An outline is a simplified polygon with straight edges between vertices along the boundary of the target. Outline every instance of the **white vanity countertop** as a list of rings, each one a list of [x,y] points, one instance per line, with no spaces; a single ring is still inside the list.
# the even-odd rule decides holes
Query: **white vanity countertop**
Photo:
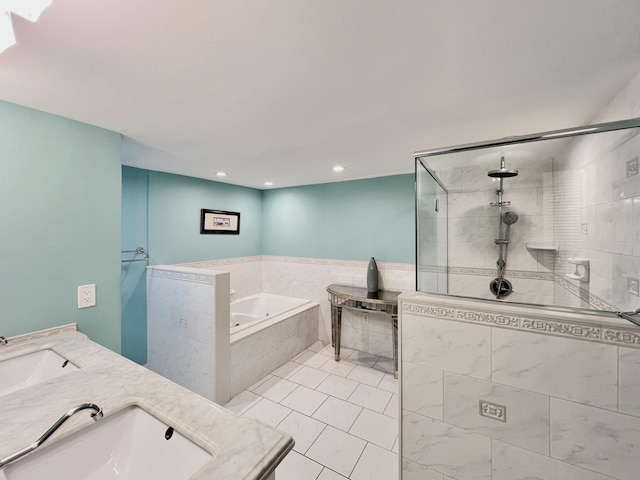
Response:
[[[85,335],[75,331],[75,324],[8,339],[8,345],[0,347],[0,361],[42,349],[51,349],[78,366],[80,370],[0,397],[0,459],[36,441],[61,415],[80,403],[93,402],[103,409],[105,418],[129,406],[136,405],[144,409],[212,454],[212,459],[190,479],[195,480],[266,480],[293,445],[291,436],[250,419],[238,417],[229,411],[89,340]],[[90,416],[80,413],[65,423],[41,448],[86,426],[94,423]]]

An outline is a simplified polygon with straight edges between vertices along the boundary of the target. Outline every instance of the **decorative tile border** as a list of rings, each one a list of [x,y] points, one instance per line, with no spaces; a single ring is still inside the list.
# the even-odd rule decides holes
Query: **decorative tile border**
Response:
[[[357,261],[315,258],[309,257],[263,256],[240,257],[182,264],[178,265],[182,267],[205,269],[215,269],[216,267],[268,261],[272,262],[332,266],[338,266],[356,268],[367,268],[368,261]],[[594,295],[567,280],[561,276],[550,272],[542,272],[515,270],[508,270],[507,275],[511,278],[551,281],[565,289],[575,296],[587,302],[594,309],[604,311],[618,311],[616,308]],[[419,272],[443,273],[492,277],[496,277],[496,269],[490,268],[479,268],[432,266],[420,266]],[[393,270],[415,272],[415,264],[384,262],[379,262],[377,267],[381,270]]]
[[[536,272],[530,271],[508,270],[507,277],[514,278],[540,280],[551,281],[565,289],[575,296],[585,301],[595,310],[608,311],[618,311],[618,309],[588,291],[569,281],[562,276],[549,272]],[[444,273],[466,275],[496,277],[496,270],[487,268],[450,267],[428,266],[422,266],[419,271],[423,272]]]
[[[640,332],[636,333],[636,332],[617,330],[616,329],[606,328],[603,333],[605,340],[606,340],[612,343],[621,344],[627,346],[638,346],[640,349]]]
[[[409,300],[401,300],[401,308],[402,312],[428,317],[433,317],[447,320],[464,322],[541,334],[571,338],[581,340],[640,348],[640,329],[590,324],[581,321],[563,320],[550,320],[548,316],[544,318],[530,315],[500,314],[482,311],[482,309],[468,309],[439,304],[430,304],[416,303]]]
[[[221,266],[234,265],[246,263],[253,263],[262,261],[264,257],[258,256],[252,256],[248,257],[242,257],[230,258],[192,263],[178,264],[182,267],[192,268],[209,269]]]
[[[506,277],[517,278],[553,281],[554,274],[550,272],[520,271],[522,270],[507,270]],[[495,268],[478,268],[456,267],[448,267],[448,274],[455,274],[470,275],[483,276],[496,277],[497,273]]]
[[[181,267],[208,269],[222,266],[265,261],[286,263],[334,266],[339,266],[357,268],[366,268],[368,265],[368,261],[358,261],[301,257],[267,256],[261,256],[241,257],[199,262],[180,264]],[[415,271],[415,265],[410,263],[377,262],[378,268],[382,270],[390,270]]]
[[[216,284],[215,276],[207,275],[199,275],[191,273],[167,270],[159,270],[152,267],[147,269],[147,276],[169,279],[198,283],[214,285]]]

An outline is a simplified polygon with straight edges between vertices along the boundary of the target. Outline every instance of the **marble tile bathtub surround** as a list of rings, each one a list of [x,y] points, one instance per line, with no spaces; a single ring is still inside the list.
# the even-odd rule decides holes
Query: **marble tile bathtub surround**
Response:
[[[278,462],[293,445],[290,436],[247,418],[238,418],[223,408],[88,340],[85,335],[75,332],[63,332],[12,341],[0,351],[0,360],[42,349],[52,349],[80,367],[79,371],[56,379],[55,383],[45,382],[3,396],[0,411],[0,458],[10,454],[33,442],[61,415],[75,405],[86,402],[94,402],[102,408],[106,418],[132,405],[139,406],[212,454],[211,459],[190,479],[195,480],[223,479],[230,480],[267,480]],[[74,420],[64,424],[48,442],[49,445],[85,427],[95,425],[89,416],[78,415]]]
[[[230,397],[229,374],[230,346],[229,341],[230,332],[229,319],[229,274],[225,272],[208,271],[191,268],[171,266],[147,267],[147,320],[148,368],[173,381],[211,400],[226,404]]]
[[[489,305],[482,301],[415,293],[400,296],[402,427],[400,452],[405,472],[429,479],[433,471],[447,479],[485,478],[489,480],[626,480],[636,478],[640,462],[640,382],[636,379],[640,363],[640,334],[620,320],[602,316],[548,310],[541,312],[537,308],[503,303]],[[483,379],[474,368],[461,369],[460,365],[473,359],[472,365],[489,364],[489,374]],[[487,347],[479,347],[478,339],[488,336]],[[449,362],[431,359],[436,351]],[[479,353],[488,348],[487,360]]]
[[[193,263],[183,265],[195,268],[229,271],[231,275],[231,288],[237,291],[233,298],[239,298],[254,293],[263,292],[308,299],[320,305],[319,318],[319,339],[326,342],[331,339],[331,314],[327,296],[326,287],[333,283],[366,287],[366,273],[368,261],[349,261],[326,259],[267,256],[254,256]],[[391,356],[391,329],[381,331],[374,318],[370,323],[363,320],[363,314],[345,309],[343,313],[343,329],[342,346],[377,355]],[[415,264],[378,262],[380,288],[399,291],[415,291]],[[391,326],[390,316],[378,314],[380,319],[386,317],[385,323]],[[370,318],[376,315],[369,312]],[[251,287],[244,288],[245,283]]]
[[[245,257],[190,263],[182,265],[186,267],[220,271],[229,272],[230,276],[230,290],[235,292],[232,296],[232,300],[264,292],[262,291],[262,267],[263,263],[260,256],[254,257]]]
[[[318,340],[318,324],[319,306],[311,304],[296,310],[303,310],[292,314],[284,320],[238,340],[232,339],[230,347],[231,362],[230,381],[231,396],[234,396],[268,374],[272,372],[303,351]]]

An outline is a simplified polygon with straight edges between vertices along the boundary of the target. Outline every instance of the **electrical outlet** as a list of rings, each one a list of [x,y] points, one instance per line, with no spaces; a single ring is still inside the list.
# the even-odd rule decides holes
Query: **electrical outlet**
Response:
[[[90,284],[88,285],[78,286],[77,301],[78,299],[78,309],[84,308],[96,306],[96,284]]]
[[[369,318],[369,314],[367,313],[363,313],[363,319],[364,321],[368,321]]]
[[[181,318],[179,322],[181,328],[187,328],[188,324],[187,323],[187,319]]]
[[[581,224],[581,234],[585,234],[584,235],[588,234],[588,224]]]

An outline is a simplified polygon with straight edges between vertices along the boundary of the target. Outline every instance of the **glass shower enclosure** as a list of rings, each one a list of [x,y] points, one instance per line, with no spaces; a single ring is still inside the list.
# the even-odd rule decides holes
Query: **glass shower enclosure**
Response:
[[[433,173],[418,159],[416,163],[416,232],[417,236],[416,249],[416,283],[418,291],[444,294],[448,293],[447,260],[448,256],[447,235],[448,202],[446,189]]]
[[[640,247],[640,118],[414,153],[416,172],[416,289],[429,295],[407,294],[400,297],[400,468],[402,480],[637,480],[640,463]]]

